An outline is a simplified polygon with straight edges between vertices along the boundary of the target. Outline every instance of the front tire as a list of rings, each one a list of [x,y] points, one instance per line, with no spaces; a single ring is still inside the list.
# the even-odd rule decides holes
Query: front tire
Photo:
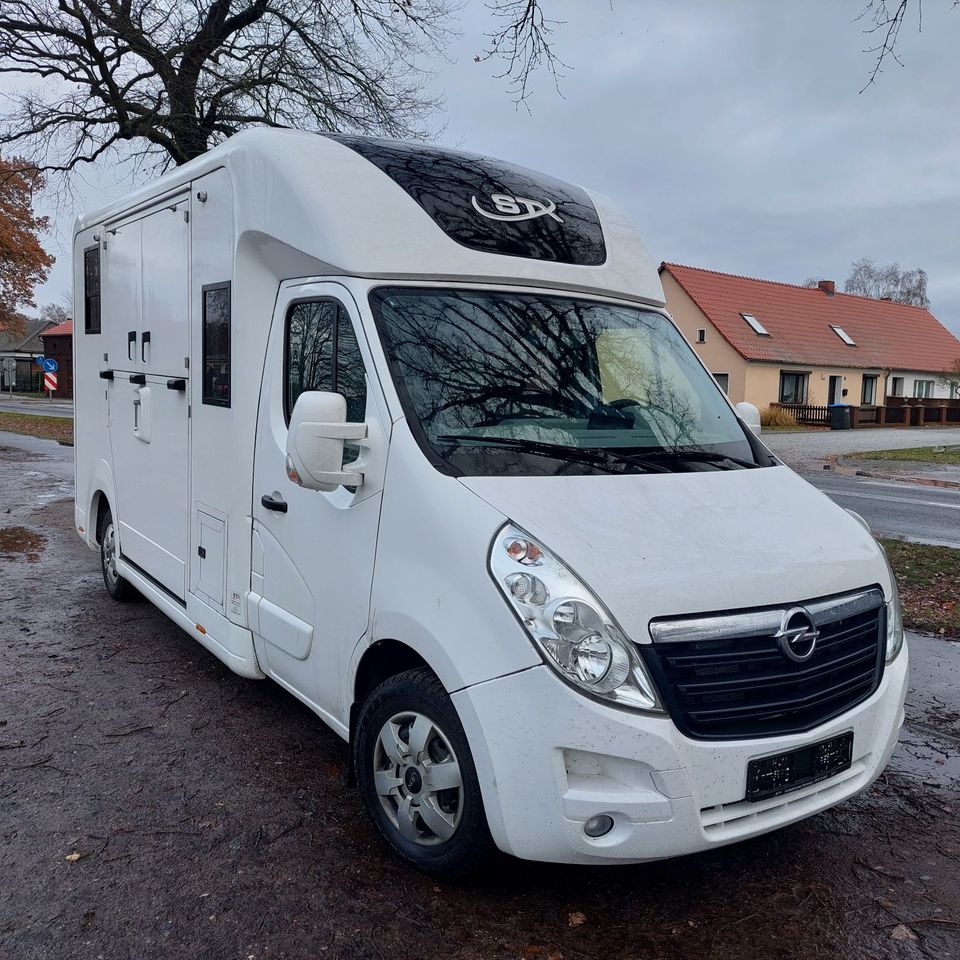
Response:
[[[116,562],[118,553],[116,532],[111,513],[108,509],[101,518],[98,534],[100,546],[100,556],[101,570],[105,586],[112,599],[119,602],[127,602],[135,597],[136,592],[129,582],[123,579],[117,571]]]
[[[438,679],[428,669],[414,669],[394,676],[375,689],[360,709],[355,740],[355,768],[365,803],[381,835],[405,863],[433,876],[458,876],[477,870],[493,849],[473,759],[454,705]]]

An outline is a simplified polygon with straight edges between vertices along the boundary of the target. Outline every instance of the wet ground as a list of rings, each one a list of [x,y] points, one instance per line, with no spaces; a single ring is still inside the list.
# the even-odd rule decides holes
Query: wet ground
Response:
[[[8,535],[30,549],[0,551],[0,957],[21,960],[93,958],[370,958],[374,960],[461,960],[617,958],[960,958],[960,645],[930,638],[913,638],[914,680],[904,737],[889,771],[870,791],[826,814],[760,839],[681,860],[635,867],[586,869],[529,864],[502,858],[469,883],[439,884],[400,867],[383,849],[345,778],[346,746],[275,684],[238,679],[146,602],[115,605],[102,590],[96,559],[74,536],[69,495],[69,451],[48,443],[18,441],[0,435],[0,528],[22,527],[36,536]]]

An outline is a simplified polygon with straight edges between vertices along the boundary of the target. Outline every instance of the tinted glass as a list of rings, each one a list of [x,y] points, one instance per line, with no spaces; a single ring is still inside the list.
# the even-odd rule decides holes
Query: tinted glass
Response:
[[[314,301],[295,304],[288,314],[286,353],[286,410],[288,419],[301,392],[312,390],[334,392],[334,381],[333,350],[337,312],[340,306],[332,301]]]
[[[599,215],[585,190],[513,164],[476,155],[414,144],[356,136],[326,134],[363,155],[404,189],[450,238],[470,248],[493,253],[581,265],[600,265],[607,259]]]
[[[101,330],[100,305],[100,251],[98,245],[85,249],[84,254],[84,332],[90,334],[99,334]]]
[[[361,422],[365,419],[366,403],[366,382],[363,362],[349,315],[338,302],[330,300],[296,303],[288,314],[286,353],[286,409],[288,418],[300,394],[306,390],[341,393],[347,401],[347,422]]]
[[[230,283],[223,283],[203,287],[203,403],[229,407],[231,398],[230,351],[231,305]]]
[[[547,443],[575,451],[635,451],[658,456],[710,451],[752,460],[754,448],[726,401],[682,337],[663,315],[648,310],[556,296],[410,288],[382,288],[371,293],[373,309],[406,412],[436,466],[467,474],[591,472],[589,465],[550,460],[518,450],[517,444]],[[674,462],[670,469],[704,469],[709,460],[701,457],[695,466]],[[493,438],[513,442],[511,451],[493,447]]]

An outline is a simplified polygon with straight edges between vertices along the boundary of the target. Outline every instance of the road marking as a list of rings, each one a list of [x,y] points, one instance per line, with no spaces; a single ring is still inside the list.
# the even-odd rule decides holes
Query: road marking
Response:
[[[947,503],[942,501],[933,501],[914,498],[884,496],[876,494],[860,493],[852,491],[834,490],[832,491],[824,490],[825,493],[862,499],[893,502],[900,503],[908,503],[934,507],[943,507],[949,509],[960,510],[960,504]]]

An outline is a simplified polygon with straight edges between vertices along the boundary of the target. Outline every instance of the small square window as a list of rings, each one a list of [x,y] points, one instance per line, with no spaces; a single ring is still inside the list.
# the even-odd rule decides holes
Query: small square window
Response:
[[[856,344],[850,336],[840,327],[836,325],[831,325],[831,328],[840,339],[846,344],[850,346],[856,346]]]
[[[697,343],[706,343],[706,329],[700,327],[697,331]]]
[[[714,373],[713,375],[716,381],[725,394],[729,394],[729,374],[725,373]]]
[[[741,313],[742,317],[754,331],[756,333],[761,336],[770,336],[769,332],[764,327],[757,319],[754,315],[747,313]]]

